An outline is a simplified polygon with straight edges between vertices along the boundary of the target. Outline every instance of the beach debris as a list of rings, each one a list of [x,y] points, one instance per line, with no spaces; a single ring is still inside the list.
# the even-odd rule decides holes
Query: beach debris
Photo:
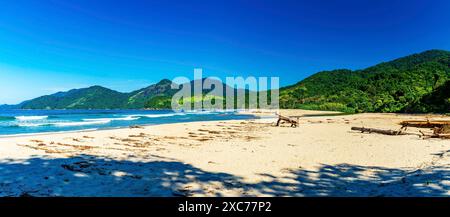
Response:
[[[220,132],[215,130],[208,130],[204,129],[200,129],[197,131],[206,132],[207,132],[211,134],[220,134]]]
[[[436,127],[440,128],[444,126],[450,126],[450,121],[439,121],[427,120],[423,121],[419,120],[414,120],[412,121],[404,121],[400,122],[400,125],[405,128],[409,127],[428,128],[432,128]]]
[[[299,118],[297,116],[297,120],[294,120],[293,118],[285,116],[279,115],[278,114],[278,119],[276,125],[276,126],[280,126],[281,123],[285,123],[286,122],[291,124],[291,127],[297,127],[299,122]]]
[[[211,140],[210,138],[200,138],[195,140],[202,142],[203,142]]]
[[[422,136],[424,139],[429,138],[437,138],[446,139],[450,139],[450,134],[440,134],[438,133],[428,134],[421,131],[419,131],[422,135]]]
[[[450,139],[450,121],[446,120],[438,120],[440,121],[432,120],[427,120],[423,121],[419,120],[414,120],[412,121],[405,121],[399,122],[402,126],[401,130],[405,130],[409,127],[426,128],[432,129],[434,131],[430,134],[431,133],[426,133],[420,130],[419,132],[421,133],[421,137],[425,139],[428,138],[433,138]]]
[[[398,130],[388,130],[372,128],[358,127],[352,127],[351,130],[357,131],[361,131],[361,133],[375,133],[387,135],[417,135],[423,139],[432,138],[450,139],[450,121],[433,121],[427,120],[423,121],[419,120],[414,120],[410,121],[403,121],[399,123],[402,127]],[[419,130],[419,133],[409,133],[405,131],[409,128],[407,127],[426,128],[431,129],[433,133],[429,133]]]
[[[359,131],[362,133],[376,133],[386,135],[394,135],[392,136],[401,135],[419,135],[420,137],[420,134],[412,133],[408,133],[402,130],[397,130],[399,131],[393,130],[388,130],[372,128],[358,127],[351,127],[351,130],[358,131]]]
[[[61,143],[57,142],[59,143],[56,143],[56,145],[61,146],[69,147],[73,148],[77,150],[89,150],[94,148],[93,146],[83,145],[76,145]]]
[[[433,133],[438,134],[445,134],[450,133],[450,125],[443,125],[439,127],[435,127]]]
[[[139,142],[139,140],[127,138],[123,138],[125,139],[120,139],[120,141],[125,142]]]
[[[142,129],[145,127],[137,125],[133,125],[128,128],[133,129]]]
[[[146,137],[146,134],[145,133],[141,133],[137,135],[130,135],[127,137]]]
[[[62,168],[75,172],[84,172],[84,169],[90,167],[91,165],[93,165],[86,161],[79,161],[81,162],[76,162],[72,164],[65,164],[61,165]]]

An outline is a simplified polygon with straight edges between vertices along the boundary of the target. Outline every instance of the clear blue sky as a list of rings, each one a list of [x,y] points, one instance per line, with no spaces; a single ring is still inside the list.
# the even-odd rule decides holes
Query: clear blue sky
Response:
[[[169,1],[55,0],[0,0],[0,103],[13,103],[58,91],[95,85],[100,85],[120,91],[128,91],[147,86],[164,78],[172,79],[177,76],[192,76],[194,68],[203,68],[205,76],[279,76],[281,85],[292,84],[318,71],[340,68],[359,69],[383,61],[433,48],[450,50],[450,1],[401,1],[391,0],[325,1],[317,0],[306,1],[222,0],[199,1],[191,0]]]

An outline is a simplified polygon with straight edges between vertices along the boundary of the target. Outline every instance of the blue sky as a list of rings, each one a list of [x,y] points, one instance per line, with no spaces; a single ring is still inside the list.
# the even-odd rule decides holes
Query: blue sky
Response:
[[[361,69],[380,62],[433,48],[450,50],[450,1],[398,1],[394,0],[340,1],[315,1],[213,0],[165,1],[59,0],[0,0],[0,103],[15,103],[38,96],[68,89],[99,85],[125,92],[147,86],[164,78],[172,79],[178,75],[192,77],[194,68],[202,68],[205,76],[279,76],[282,86],[294,83],[318,71],[340,68]]]

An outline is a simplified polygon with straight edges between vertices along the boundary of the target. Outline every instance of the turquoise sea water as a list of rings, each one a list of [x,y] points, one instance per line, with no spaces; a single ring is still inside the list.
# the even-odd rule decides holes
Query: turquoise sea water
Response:
[[[144,110],[0,110],[0,136],[5,136],[19,134],[41,133],[50,132],[113,128],[124,127],[135,125],[149,125],[171,123],[198,121],[220,120],[243,119],[255,118],[251,115],[245,115],[239,114],[233,111],[209,111],[187,112],[174,112],[170,110],[160,110],[156,111]]]

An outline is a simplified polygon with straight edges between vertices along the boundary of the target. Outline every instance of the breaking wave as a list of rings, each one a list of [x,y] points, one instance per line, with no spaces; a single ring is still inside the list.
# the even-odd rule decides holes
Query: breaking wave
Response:
[[[21,121],[39,120],[43,120],[48,118],[48,116],[16,116],[15,119]]]

